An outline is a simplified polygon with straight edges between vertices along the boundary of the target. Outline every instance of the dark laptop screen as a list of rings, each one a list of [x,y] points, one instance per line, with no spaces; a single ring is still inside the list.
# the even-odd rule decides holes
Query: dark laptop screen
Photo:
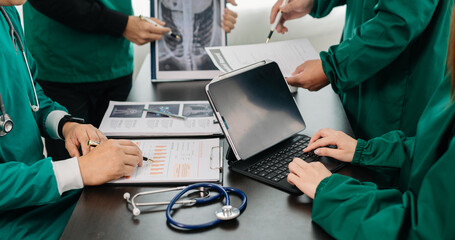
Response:
[[[246,159],[272,146],[305,129],[305,124],[302,117],[282,75],[276,63],[273,62],[214,83],[210,85],[210,93],[212,100],[218,111],[222,115],[228,131],[235,148],[242,159]]]

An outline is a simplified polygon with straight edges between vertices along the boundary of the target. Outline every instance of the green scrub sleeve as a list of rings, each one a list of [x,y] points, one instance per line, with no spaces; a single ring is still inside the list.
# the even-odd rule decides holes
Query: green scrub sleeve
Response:
[[[27,165],[21,162],[9,162],[0,164],[0,177],[2,197],[0,199],[0,213],[3,212],[30,206],[34,206],[52,203],[60,198],[51,160],[50,158],[41,160],[30,166]]]
[[[346,38],[338,45],[330,47],[328,52],[320,52],[323,69],[329,80],[335,92],[342,93],[351,88],[370,78],[389,65],[405,50],[408,45],[422,33],[431,20],[438,3],[438,0],[422,0],[415,4],[411,4],[407,1],[392,1],[380,0],[374,8],[377,16],[362,24],[355,29],[352,37]]]
[[[346,0],[334,0],[336,1],[330,0],[314,0],[313,7],[310,13],[311,16],[317,18],[321,18],[326,16],[330,13],[333,8],[346,4]]]
[[[374,138],[368,141],[359,139],[356,148],[353,159],[352,164],[364,166],[374,166],[389,167],[400,168],[405,161],[412,158],[412,154],[414,147],[415,137],[406,137],[402,131],[391,131],[379,137]]]
[[[335,174],[321,182],[322,186],[318,186],[313,204],[312,219],[336,239],[451,239],[455,234],[455,228],[453,228],[453,218],[455,214],[455,192],[453,185],[455,178],[453,172],[455,168],[455,140],[451,139],[447,151],[442,153],[440,157],[431,161],[423,162],[428,166],[420,168],[420,171],[411,175],[410,190],[402,192],[397,189],[391,189],[379,190],[374,183],[363,183],[349,177]]]

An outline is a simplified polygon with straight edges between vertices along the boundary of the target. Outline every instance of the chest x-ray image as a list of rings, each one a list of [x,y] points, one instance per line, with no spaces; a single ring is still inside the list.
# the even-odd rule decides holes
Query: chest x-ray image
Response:
[[[180,79],[184,78],[207,79],[211,78],[218,73],[217,68],[214,66],[204,48],[212,46],[220,46],[225,45],[225,33],[221,27],[221,16],[224,9],[224,0],[156,0],[155,5],[156,16],[167,24],[165,26],[171,28],[173,33],[181,38],[179,39],[169,35],[164,35],[162,40],[157,41],[155,52],[156,62],[157,68],[156,79],[165,78],[171,79],[174,78]],[[203,74],[205,72],[209,75]]]

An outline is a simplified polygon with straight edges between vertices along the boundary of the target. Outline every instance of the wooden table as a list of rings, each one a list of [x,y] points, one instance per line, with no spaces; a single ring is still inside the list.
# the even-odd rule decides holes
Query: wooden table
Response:
[[[166,224],[165,207],[152,207],[143,209],[140,216],[134,217],[122,197],[125,192],[136,193],[164,187],[150,186],[117,186],[107,185],[95,187],[85,187],[71,218],[62,236],[62,239],[219,239],[332,239],[329,235],[311,220],[312,201],[304,195],[294,196],[224,168],[223,185],[235,187],[244,191],[248,198],[247,208],[239,218],[206,230],[190,231],[177,230]],[[352,133],[350,126],[338,97],[329,86],[317,92],[309,92],[300,88],[295,96],[308,128],[303,133],[311,136],[319,129],[328,127]],[[203,89],[207,81],[151,83],[150,78],[149,56],[144,63],[128,99],[130,101],[203,100],[207,100]],[[214,211],[220,207],[222,203],[216,203],[211,205],[188,208],[181,208],[176,211],[175,216],[178,220],[193,223],[201,223],[214,219]],[[362,179],[369,179],[364,169],[351,166],[347,166],[338,173]],[[170,193],[144,197],[141,201],[161,201],[168,200],[176,193]],[[239,204],[240,200],[233,196],[233,205]]]

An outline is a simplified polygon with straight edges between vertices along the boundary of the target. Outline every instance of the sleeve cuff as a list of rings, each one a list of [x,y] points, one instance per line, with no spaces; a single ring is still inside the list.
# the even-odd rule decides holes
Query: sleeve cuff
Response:
[[[104,22],[103,27],[105,32],[111,35],[116,36],[122,36],[125,29],[127,25],[128,19],[129,16],[120,12],[105,8],[105,9],[102,15],[103,15]]]
[[[53,168],[57,183],[58,188],[60,195],[69,190],[78,189],[83,188],[83,183],[78,162],[77,157],[76,157],[65,160],[56,162],[52,161]]]
[[[58,126],[61,119],[66,115],[68,115],[68,113],[64,111],[59,110],[55,110],[48,114],[45,123],[46,130],[49,136],[53,139],[63,139],[59,136],[58,131]]]
[[[358,140],[354,155],[352,162],[353,165],[361,165],[361,161],[363,153],[364,150],[367,142],[366,141],[362,139],[358,139]]]

